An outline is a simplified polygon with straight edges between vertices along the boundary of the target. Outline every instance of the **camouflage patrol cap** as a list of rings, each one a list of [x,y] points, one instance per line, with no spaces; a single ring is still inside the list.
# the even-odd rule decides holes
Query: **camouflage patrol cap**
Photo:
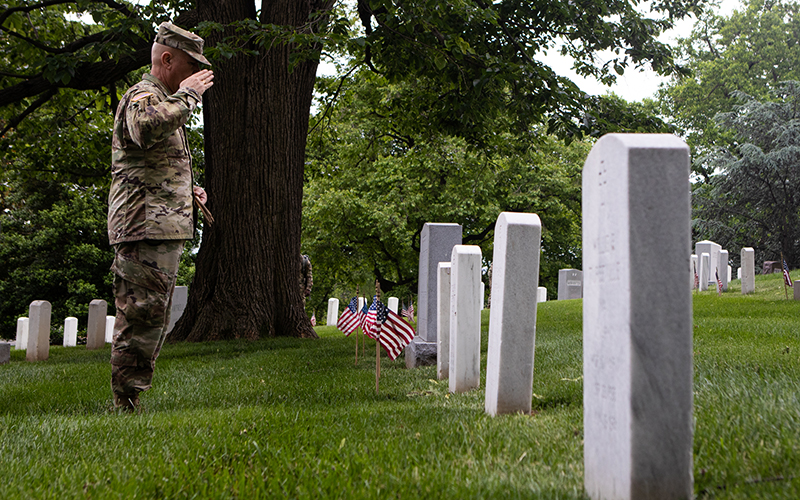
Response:
[[[202,55],[204,40],[200,37],[169,22],[164,22],[159,26],[154,42],[181,50],[185,52],[194,59],[204,64],[210,65],[210,62]]]

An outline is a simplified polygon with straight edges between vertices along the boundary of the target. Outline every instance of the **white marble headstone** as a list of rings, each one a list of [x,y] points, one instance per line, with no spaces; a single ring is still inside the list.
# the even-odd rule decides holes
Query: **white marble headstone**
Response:
[[[437,376],[438,380],[448,379],[450,367],[450,312],[451,266],[451,262],[440,262],[438,265],[437,319],[438,319],[437,329],[438,333],[437,346]]]
[[[537,290],[537,302],[546,302],[547,300],[547,287],[543,287],[539,286]]]
[[[581,270],[573,269],[559,269],[559,276],[557,300],[562,300],[579,299],[583,297],[583,273]]]
[[[105,336],[107,309],[107,301],[100,299],[95,299],[90,302],[88,315],[87,328],[87,350],[95,350],[103,347],[105,342]]]
[[[742,247],[740,254],[740,258],[742,272],[741,273],[741,294],[749,294],[755,292],[755,266],[754,249],[750,247]]]
[[[339,298],[329,298],[328,304],[328,308],[326,318],[326,325],[336,325],[338,320]]]
[[[77,341],[78,319],[74,317],[67,317],[64,324],[63,347],[73,347],[77,345]]]
[[[389,297],[388,299],[387,306],[389,309],[396,313],[398,313],[399,307],[399,299],[396,297]]]
[[[27,361],[43,361],[49,358],[51,316],[51,305],[48,301],[40,300],[31,302],[29,309],[29,315],[30,321],[26,357]]]
[[[703,240],[695,244],[695,254],[699,256],[703,253],[709,253],[709,271],[708,282],[716,286],[715,279],[715,269],[720,268],[720,253],[722,249],[721,245],[709,240]]]
[[[490,311],[489,334],[486,375],[485,410],[487,414],[492,415],[521,412],[530,414],[532,403],[532,386],[534,370],[534,357],[540,250],[541,236],[541,221],[536,214],[503,212],[499,216],[495,226],[492,281],[493,305]]]
[[[710,255],[704,252],[700,255],[699,288],[700,291],[704,291],[708,290],[709,279],[710,273]]]
[[[183,314],[188,303],[188,286],[176,286],[174,289],[171,301],[170,314],[167,329],[167,333],[171,332],[177,322]],[[110,342],[107,337],[106,342]],[[113,330],[112,332],[112,339],[113,337]]]
[[[17,332],[15,345],[15,349],[20,350],[27,350],[27,345],[29,333],[29,318],[25,317],[20,317],[17,321]]]
[[[720,250],[719,259],[719,263],[718,270],[720,279],[723,285],[723,291],[727,291],[729,282],[730,281],[729,272],[728,259],[729,261],[729,252],[726,250]]]
[[[481,315],[478,307],[480,301],[481,249],[474,245],[457,245],[452,248],[451,264],[450,339],[449,392],[462,393],[478,387],[480,383],[480,337]]]
[[[113,341],[114,332],[115,316],[106,315],[105,324],[105,338],[104,336],[105,343],[112,343]]]
[[[664,134],[609,134],[600,139],[591,150],[583,172],[583,266],[585,274],[583,311],[584,415],[585,490],[591,499],[688,499],[693,497],[692,457],[692,295],[686,284],[686,270],[689,266],[690,218],[689,148],[677,137]]]

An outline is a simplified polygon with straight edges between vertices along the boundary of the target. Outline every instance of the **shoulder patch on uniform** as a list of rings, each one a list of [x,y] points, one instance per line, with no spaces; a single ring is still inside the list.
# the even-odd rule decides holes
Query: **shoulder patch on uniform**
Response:
[[[136,102],[147,97],[152,96],[155,94],[151,92],[143,92],[145,93],[138,94],[134,96],[131,100],[131,102]]]

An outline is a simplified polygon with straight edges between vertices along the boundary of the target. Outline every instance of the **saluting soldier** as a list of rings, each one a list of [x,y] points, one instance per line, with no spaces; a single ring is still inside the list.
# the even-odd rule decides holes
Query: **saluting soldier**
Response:
[[[194,186],[190,152],[186,135],[185,125],[196,106],[201,103],[203,93],[213,85],[213,71],[200,69],[200,64],[211,64],[203,55],[203,39],[166,21],[159,26],[151,51],[152,70],[124,94],[116,111],[112,142],[112,181],[109,196],[108,229],[109,241],[116,253],[113,264],[116,313],[111,359],[112,369],[111,383],[115,407],[133,410],[139,405],[139,393],[151,387],[155,363],[165,338],[179,261],[185,242],[194,236],[193,196],[205,204],[206,192],[198,186]]]

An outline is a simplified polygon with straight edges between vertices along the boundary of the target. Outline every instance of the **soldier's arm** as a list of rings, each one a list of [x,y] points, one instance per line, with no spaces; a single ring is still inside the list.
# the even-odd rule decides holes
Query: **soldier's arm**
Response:
[[[126,110],[126,123],[132,139],[139,147],[146,149],[166,139],[187,122],[192,112],[201,101],[201,96],[197,91],[191,88],[183,88],[159,102],[155,94],[146,90],[141,90],[132,96]]]

